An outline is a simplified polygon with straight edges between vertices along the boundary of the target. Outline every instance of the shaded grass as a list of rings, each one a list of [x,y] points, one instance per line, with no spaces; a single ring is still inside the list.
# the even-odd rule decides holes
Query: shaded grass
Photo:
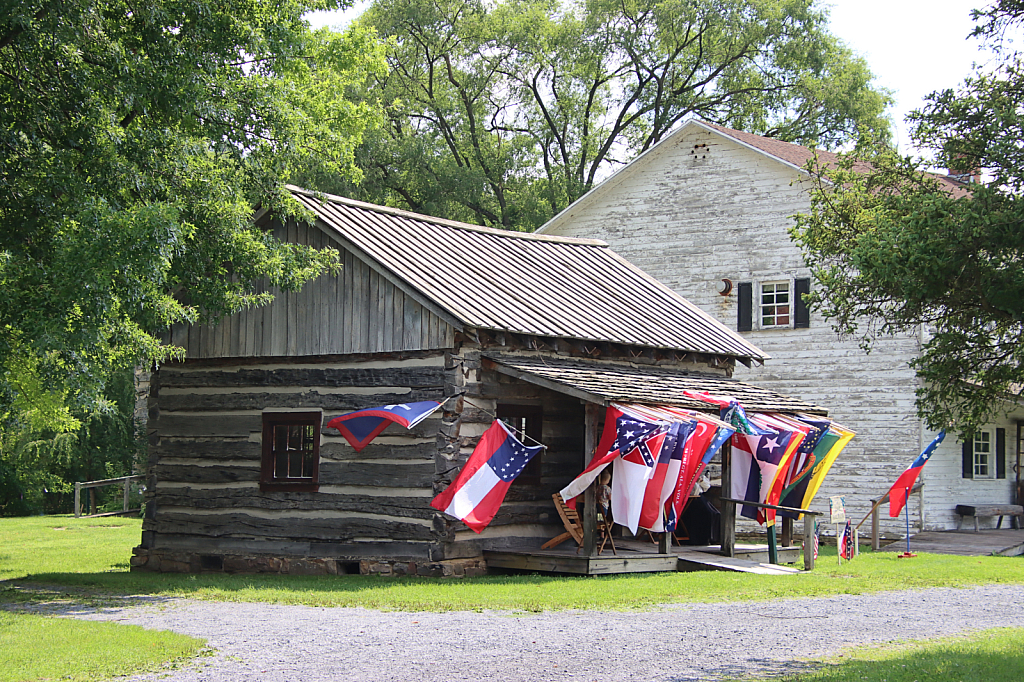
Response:
[[[0,578],[17,581],[18,587],[0,585],[0,602],[113,597],[119,595],[144,595],[247,602],[269,602],[318,606],[345,606],[416,611],[483,610],[537,611],[575,609],[644,609],[667,603],[753,601],[939,587],[955,587],[999,583],[1024,584],[1024,560],[1018,557],[967,557],[922,554],[912,560],[897,560],[893,553],[869,553],[836,567],[835,548],[824,548],[817,570],[802,575],[772,576],[719,572],[632,574],[586,578],[528,575],[449,579],[361,576],[187,575],[126,572],[130,549],[139,542],[140,521],[127,519],[79,520],[63,516],[0,520]]]
[[[0,682],[20,682],[49,679],[72,680],[92,680],[165,668],[169,665],[200,655],[206,641],[166,631],[151,631],[135,626],[0,612]]]
[[[996,628],[964,636],[881,647],[862,647],[851,650],[840,659],[831,659],[816,671],[783,677],[784,682],[919,682],[927,680],[946,680],[952,682],[1019,682],[1024,679],[1024,628]]]

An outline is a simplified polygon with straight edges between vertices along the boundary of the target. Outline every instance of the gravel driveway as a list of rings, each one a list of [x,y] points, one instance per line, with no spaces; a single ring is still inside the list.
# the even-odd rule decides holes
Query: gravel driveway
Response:
[[[845,646],[947,635],[989,627],[1020,625],[1024,611],[1024,586],[989,586],[962,590],[944,589],[752,603],[672,605],[646,612],[561,612],[521,615],[499,612],[418,613],[175,600],[147,605],[74,612],[74,617],[130,623],[207,638],[217,653],[183,669],[132,679],[174,682],[225,681],[420,681],[499,680],[509,682],[637,680],[646,681],[704,680],[750,673],[770,674],[801,669],[801,660],[840,652]]]

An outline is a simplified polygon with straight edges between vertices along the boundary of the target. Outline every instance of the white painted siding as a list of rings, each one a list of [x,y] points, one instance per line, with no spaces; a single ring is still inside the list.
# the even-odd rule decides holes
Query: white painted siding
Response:
[[[544,229],[545,234],[604,239],[620,254],[735,330],[737,318],[737,289],[725,297],[716,291],[723,278],[754,283],[756,306],[758,282],[811,276],[798,247],[788,237],[794,214],[808,210],[809,200],[799,171],[721,135],[690,124],[551,221]],[[845,494],[848,508],[857,521],[870,510],[870,499],[882,495],[928,441],[914,407],[917,380],[907,363],[919,352],[920,340],[914,335],[882,340],[866,355],[854,340],[840,340],[820,316],[812,313],[809,329],[755,330],[743,336],[773,356],[763,367],[737,368],[736,378],[818,404],[858,435],[839,458],[812,507],[827,510],[827,496]],[[929,463],[925,494],[927,526],[954,527],[952,492],[974,495],[972,501],[1009,502],[1009,484],[960,480],[960,447],[955,443],[945,446],[939,457],[955,464],[955,477],[939,462]],[[884,534],[902,535],[903,523],[893,520],[883,522]],[[915,524],[919,513],[916,494],[911,501],[911,519]]]
[[[957,504],[1008,503],[1012,501],[1017,477],[1013,469],[1017,451],[1017,421],[1024,421],[1024,409],[1018,408],[992,423],[992,428],[1005,428],[1005,478],[971,479],[962,477],[962,443],[948,435],[922,470],[921,477],[925,482],[925,527],[931,529],[954,528],[958,519],[953,511]],[[998,518],[983,518],[978,521],[981,528],[994,528]],[[924,441],[929,442],[936,435],[932,432],[926,432]],[[973,527],[973,520],[967,519],[963,525],[967,528]],[[1008,527],[1008,520],[1004,518],[1003,527]],[[993,459],[992,466],[997,467]]]

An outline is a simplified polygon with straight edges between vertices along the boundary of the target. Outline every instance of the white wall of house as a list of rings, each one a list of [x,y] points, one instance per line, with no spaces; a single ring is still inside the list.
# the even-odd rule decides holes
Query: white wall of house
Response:
[[[986,475],[978,475],[973,478],[964,478],[963,473],[963,461],[962,444],[954,435],[946,438],[922,470],[921,477],[925,482],[925,527],[929,529],[940,529],[956,527],[957,518],[953,510],[957,504],[1008,503],[1014,499],[1014,488],[1016,484],[1016,474],[1013,469],[1018,449],[1017,436],[1017,421],[1024,421],[1024,409],[1017,407],[998,418],[985,428],[994,442],[996,428],[1005,428],[1005,478],[998,478],[994,452]],[[998,518],[981,518],[978,523],[981,528],[994,528]],[[925,431],[925,445],[935,436],[935,432]],[[964,528],[973,528],[973,520],[968,518],[964,522]],[[1004,519],[1002,528],[1010,527],[1008,519]]]
[[[763,367],[739,368],[735,377],[818,404],[857,435],[836,463],[812,507],[824,511],[830,495],[845,495],[849,513],[858,520],[869,511],[872,499],[881,496],[931,439],[913,407],[918,382],[908,363],[919,351],[921,340],[916,334],[882,339],[866,354],[855,339],[840,340],[821,316],[812,312],[809,328],[758,329],[757,294],[761,282],[787,282],[810,275],[799,249],[787,235],[795,214],[810,207],[801,171],[717,133],[691,123],[625,168],[544,226],[546,234],[604,239],[623,256],[735,330],[737,321],[737,283],[754,282],[754,329],[743,336],[773,356]],[[956,526],[952,508],[959,502],[1010,502],[1011,482],[961,480],[961,453],[954,437],[948,440],[926,468],[925,526],[947,528]],[[883,534],[901,536],[903,521],[883,516]],[[920,513],[917,494],[911,498],[911,522],[917,525]],[[724,277],[735,282],[731,295],[717,293]],[[1016,438],[1016,426],[1007,425],[1008,442]]]

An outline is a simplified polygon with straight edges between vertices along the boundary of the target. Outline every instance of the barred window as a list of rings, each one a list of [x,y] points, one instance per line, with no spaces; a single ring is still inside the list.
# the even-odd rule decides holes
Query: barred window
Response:
[[[263,451],[261,470],[261,490],[314,491],[318,490],[320,432],[322,417],[320,412],[268,412],[263,414],[263,431],[262,435]]]

